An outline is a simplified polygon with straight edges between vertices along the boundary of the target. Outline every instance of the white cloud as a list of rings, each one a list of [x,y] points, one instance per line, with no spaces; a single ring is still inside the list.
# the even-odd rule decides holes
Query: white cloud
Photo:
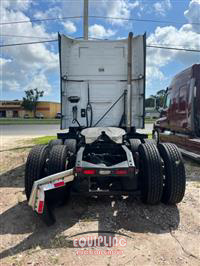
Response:
[[[1,84],[5,86],[6,84],[7,87],[12,88],[13,91],[20,91],[21,90],[20,83],[18,81],[14,80],[7,80]]]
[[[104,26],[97,24],[95,24],[89,27],[89,36],[93,38],[108,38],[116,34],[116,32],[110,29],[105,29]]]
[[[200,43],[199,24],[197,28],[196,25],[186,24],[178,29],[173,26],[161,27],[157,27],[154,33],[150,34],[147,40],[147,44],[155,44],[155,45],[172,47],[194,49],[200,50]],[[147,53],[147,82],[148,86],[152,86],[153,82],[161,81],[163,77],[162,68],[173,62],[182,63],[185,67],[185,68],[195,63],[200,63],[200,57],[199,53],[192,52],[188,52],[172,50],[157,49],[153,48],[148,48]],[[200,18],[197,14],[200,13],[200,0],[192,0],[189,5],[189,9],[185,11],[185,15],[190,22],[199,22]]]
[[[153,82],[159,80],[161,81],[164,77],[160,69],[165,66],[171,62],[181,63],[187,67],[195,63],[200,63],[200,57],[199,53],[191,52],[187,52],[172,50],[168,50],[152,48],[148,48],[147,53],[147,82],[148,86],[151,86]],[[178,29],[172,26],[164,27],[157,27],[154,33],[149,36],[147,40],[147,44],[154,44],[162,46],[175,47],[179,48],[200,49],[200,35],[193,31],[188,29],[188,24]]]
[[[157,86],[159,87],[162,82],[166,79],[163,73],[160,69],[159,66],[148,64],[147,63],[146,73],[146,77],[147,83],[146,81],[147,88],[151,87],[156,80],[156,82]],[[155,89],[157,89],[156,87]]]
[[[11,9],[16,11],[17,10],[27,10],[30,6],[33,1],[31,0],[13,0],[15,1],[9,0],[2,0],[1,3],[1,7],[4,8]]]
[[[184,13],[185,17],[188,19],[189,23],[198,23],[200,24],[200,0],[192,0],[191,2],[190,0],[189,8]],[[191,27],[193,31],[200,33],[200,25],[197,24],[192,24],[194,25],[190,25],[190,29]]]
[[[57,72],[59,64],[58,63],[58,54],[51,51],[48,45],[40,43],[41,44],[18,46],[8,47],[2,48],[2,57],[1,61],[2,75],[1,74],[2,82],[2,87],[4,91],[9,90],[16,90],[23,91],[26,86],[35,76],[40,75],[48,75],[51,71],[52,73]],[[41,24],[24,23],[24,24],[7,25],[0,28],[1,34],[26,36],[46,38],[49,39],[55,38],[56,33],[49,34],[46,30],[45,26]],[[9,21],[26,20],[30,19],[20,10],[14,10],[4,6],[1,6],[1,17],[2,21]],[[18,43],[41,40],[42,39],[31,39],[20,37],[21,38],[13,37],[6,37],[1,39],[5,43]]]
[[[56,15],[56,17],[61,17],[62,15],[62,10],[59,6],[56,6],[49,8],[45,11],[41,11],[39,10],[34,14],[34,18],[38,19],[42,19],[47,18],[55,17],[55,13]]]
[[[139,6],[139,1],[135,1],[134,3],[131,3],[127,1],[123,0],[118,0],[120,1],[109,1],[109,3],[107,3],[108,7],[107,12],[107,16],[111,17],[122,18],[130,18],[131,13],[132,12],[130,11]],[[123,24],[126,22],[122,20],[111,20],[111,23],[114,24]]]
[[[190,30],[191,31],[189,31],[187,26],[185,25],[179,29],[176,28],[172,26],[164,27],[157,27],[154,33],[150,35],[146,42],[149,44],[157,44],[163,46],[170,46],[179,48],[200,49],[200,34],[197,33]],[[199,54],[192,53],[188,53],[180,51],[167,50],[157,49],[157,50],[152,48],[151,51],[151,57],[152,61],[156,62],[161,66],[162,66],[175,59],[180,61],[182,62],[186,62],[189,64],[193,62],[199,61],[200,57]]]
[[[164,75],[160,69],[158,67],[154,66],[148,66],[147,69],[147,73],[146,73],[147,75],[147,79],[151,79],[151,78],[155,79],[160,80],[160,81],[165,79]]]
[[[37,75],[36,75],[26,87],[26,89],[38,88],[38,90],[42,90],[44,91],[44,95],[48,95],[52,90],[52,86],[50,85],[46,76],[42,73],[41,73]]]
[[[67,22],[63,22],[62,24],[68,33],[74,33],[78,30],[77,29],[75,25],[72,21],[65,21]]]
[[[125,18],[130,18],[132,10],[139,7],[142,4],[138,1],[133,1],[133,2],[126,0],[121,0],[113,1],[107,0],[104,0],[100,1],[91,1],[90,4],[90,13],[92,13],[92,12],[98,15],[110,17]],[[130,23],[130,22],[123,20],[114,20],[108,19],[107,21],[113,25],[122,25]]]
[[[10,59],[0,58],[0,66],[2,66],[7,63],[13,61]]]
[[[171,9],[172,6],[170,0],[165,0],[157,2],[153,5],[153,7],[155,12],[160,15],[165,16],[167,11]]]

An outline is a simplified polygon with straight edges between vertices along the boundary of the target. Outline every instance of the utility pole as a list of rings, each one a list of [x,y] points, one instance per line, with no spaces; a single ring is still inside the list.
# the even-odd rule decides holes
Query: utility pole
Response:
[[[84,40],[88,40],[88,1],[90,0],[84,0],[84,23],[83,21],[84,26],[83,24],[84,30]]]

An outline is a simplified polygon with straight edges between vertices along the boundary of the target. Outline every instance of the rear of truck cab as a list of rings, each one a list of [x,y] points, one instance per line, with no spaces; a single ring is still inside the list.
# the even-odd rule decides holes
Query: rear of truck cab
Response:
[[[165,142],[163,141],[171,142],[177,144],[181,148],[182,154],[197,161],[200,161],[200,94],[200,64],[196,64],[192,66],[177,74],[173,79],[169,87],[166,91],[165,99],[163,108],[161,112],[160,118],[154,123],[153,136],[157,141]]]

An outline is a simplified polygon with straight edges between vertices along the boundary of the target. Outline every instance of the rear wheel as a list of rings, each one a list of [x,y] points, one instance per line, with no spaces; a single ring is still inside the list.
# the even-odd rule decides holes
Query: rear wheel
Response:
[[[46,173],[45,171],[46,163],[48,155],[48,146],[46,145],[38,145],[34,147],[33,147],[28,156],[25,169],[25,192],[27,199],[28,200],[29,200],[32,188],[34,181],[38,180],[44,177],[45,177]]]
[[[50,150],[54,147],[52,146],[58,145],[62,145],[63,144],[62,139],[53,139],[55,140],[51,140],[48,145],[49,150],[52,151]]]
[[[76,147],[77,143],[75,139],[66,139],[64,142],[64,146],[65,144],[68,150],[69,151],[74,154],[76,153]]]
[[[165,176],[164,181],[164,185],[162,201],[167,204],[175,204],[181,202],[184,196],[185,192],[186,180],[184,164],[182,158],[181,154],[176,145],[168,143],[163,143],[158,145],[158,149],[162,158],[164,162],[164,172]]]
[[[159,144],[159,143],[160,139],[159,141],[160,136],[159,135],[159,131],[156,129],[155,128],[152,132],[152,139],[156,142],[154,143]]]
[[[54,145],[50,153],[50,155],[48,163],[48,175],[51,175],[56,173],[61,172],[67,169],[68,160],[67,159],[67,147],[64,145]],[[71,183],[67,183],[64,187],[58,188],[51,191],[51,202],[52,200],[55,201],[51,203],[53,203],[64,204],[69,197],[71,185]]]
[[[144,139],[145,143],[153,144],[157,145],[157,142],[153,139]]]
[[[150,204],[156,204],[160,202],[162,197],[163,187],[163,182],[162,163],[161,158],[158,151],[156,146],[152,144],[146,143],[140,145],[138,151],[139,151],[140,159],[140,176],[139,176],[141,183],[141,190],[142,198],[143,202]]]
[[[138,152],[139,144],[140,146],[141,142],[139,139],[129,139],[131,149],[132,153]]]

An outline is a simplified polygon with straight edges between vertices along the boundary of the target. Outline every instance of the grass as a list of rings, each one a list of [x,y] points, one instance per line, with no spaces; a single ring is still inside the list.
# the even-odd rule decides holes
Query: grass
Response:
[[[0,118],[0,125],[18,125],[35,124],[60,124],[60,120],[58,119],[36,119],[32,118],[28,119],[18,118]]]
[[[145,122],[145,124],[150,124],[154,123],[157,119],[147,119],[146,117]]]
[[[41,137],[33,138],[25,141],[25,142],[27,145],[25,146],[12,148],[10,149],[1,150],[0,153],[6,151],[14,151],[18,152],[16,151],[22,152],[24,150],[32,148],[35,145],[41,145],[45,144],[44,145],[48,144],[50,140],[58,139],[57,138],[57,136],[43,136]]]
[[[44,136],[42,137],[33,138],[31,141],[32,142],[36,145],[39,144],[39,145],[42,144],[48,144],[50,140],[53,140],[58,138],[55,136]],[[152,139],[152,134],[148,134],[148,139]]]
[[[27,119],[19,118],[0,118],[0,125],[20,125],[39,124],[60,124],[60,119],[37,119],[31,118]],[[155,119],[145,119],[145,122],[146,124],[153,123],[157,120]]]
[[[32,142],[36,145],[37,145],[40,144],[38,145],[44,144],[48,144],[50,140],[57,139],[57,137],[55,136],[45,136],[41,137],[34,138],[30,141]]]

